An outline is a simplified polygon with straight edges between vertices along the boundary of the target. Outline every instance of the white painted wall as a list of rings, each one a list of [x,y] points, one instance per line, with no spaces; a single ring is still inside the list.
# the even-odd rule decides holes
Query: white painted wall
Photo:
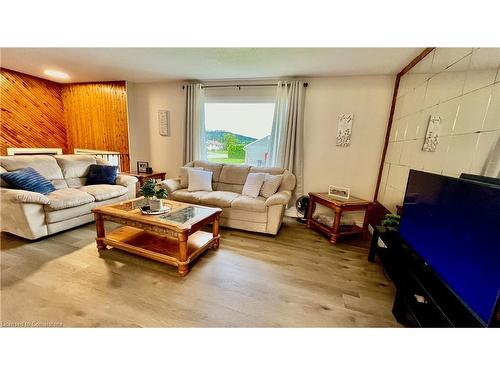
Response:
[[[305,129],[304,192],[327,191],[329,184],[350,187],[352,195],[369,200],[373,199],[393,93],[395,76],[350,76],[348,77],[339,77],[307,79],[309,85],[306,92],[305,115]],[[336,147],[335,142],[338,118],[341,113],[354,113],[351,143],[349,147]]]
[[[148,161],[153,170],[167,172],[167,177],[177,177],[183,160],[185,100],[182,88],[183,82],[176,81],[164,83],[128,83],[127,87],[129,118],[130,148],[132,169],[136,170],[136,161]],[[170,110],[171,137],[159,136],[158,119],[158,113],[159,109]]]
[[[395,76],[354,76],[347,77],[311,78],[303,79],[310,84],[306,91],[305,114],[305,192],[316,191],[327,191],[329,184],[350,187],[353,195],[367,199],[373,198],[389,113]],[[169,177],[177,177],[182,163],[184,128],[184,94],[182,82],[150,83],[128,84],[131,157],[133,168],[137,160],[149,161],[154,169],[166,171]],[[338,115],[346,112],[352,112],[354,116],[352,141],[349,148],[335,147],[335,139]],[[158,135],[157,109],[167,109],[171,111],[172,135],[169,139]],[[227,94],[232,89],[222,89],[221,93]],[[242,95],[249,91],[241,89]],[[214,89],[210,95],[217,94]]]

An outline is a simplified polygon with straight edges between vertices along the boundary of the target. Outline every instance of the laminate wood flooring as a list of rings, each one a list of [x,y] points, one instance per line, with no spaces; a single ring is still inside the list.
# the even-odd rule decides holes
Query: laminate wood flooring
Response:
[[[368,263],[367,258],[367,243],[354,240],[331,245],[326,238],[291,219],[287,219],[277,237],[221,228],[221,241],[219,250],[211,250],[198,259],[186,277],[178,277],[176,268],[114,249],[98,252],[94,241],[95,233],[94,224],[86,225],[36,241],[29,241],[2,232],[0,257],[1,273],[1,319],[3,325],[82,327],[399,327],[391,313],[395,289],[384,275],[380,263]],[[115,228],[116,224],[106,223],[107,230]]]

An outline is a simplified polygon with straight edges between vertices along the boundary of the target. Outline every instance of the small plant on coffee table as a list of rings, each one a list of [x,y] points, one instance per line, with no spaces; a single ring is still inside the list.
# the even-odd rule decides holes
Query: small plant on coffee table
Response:
[[[140,192],[144,197],[149,199],[153,198],[160,199],[165,199],[168,197],[168,193],[166,189],[162,187],[153,179],[147,179],[142,187],[141,186]]]

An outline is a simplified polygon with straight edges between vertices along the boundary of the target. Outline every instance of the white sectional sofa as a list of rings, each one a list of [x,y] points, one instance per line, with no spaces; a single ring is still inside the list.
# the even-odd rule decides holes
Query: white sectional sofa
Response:
[[[197,160],[186,165],[186,167],[198,167],[212,172],[212,185],[213,191],[199,191],[189,192],[187,188],[181,186],[180,179],[169,179],[162,182],[169,192],[169,199],[190,203],[208,206],[218,207],[222,209],[221,222],[222,226],[245,230],[271,234],[275,235],[281,227],[284,211],[292,195],[296,182],[295,176],[290,172],[282,168],[263,168],[246,165],[224,164]],[[268,173],[274,175],[283,175],[282,182],[276,193],[267,198],[260,196],[254,198],[241,195],[248,173]]]
[[[115,185],[85,185],[86,177],[91,164],[107,164],[106,160],[87,155],[25,155],[21,156],[0,156],[0,173],[31,167],[53,183],[56,190],[46,195],[29,191],[13,189],[2,180],[1,192],[1,230],[29,239],[35,239],[93,221],[95,216],[90,212],[92,208],[128,199],[135,198],[137,178],[125,175],[118,175]]]

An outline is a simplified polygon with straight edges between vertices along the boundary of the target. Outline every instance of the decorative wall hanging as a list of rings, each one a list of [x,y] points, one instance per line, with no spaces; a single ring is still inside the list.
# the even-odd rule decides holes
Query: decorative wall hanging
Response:
[[[165,136],[169,137],[170,135],[170,112],[167,110],[158,110],[159,131],[160,136]]]
[[[422,149],[424,151],[431,152],[435,152],[437,146],[439,142],[439,138],[441,127],[441,117],[437,116],[432,116],[431,114],[429,121],[427,130],[426,135]]]
[[[339,118],[336,141],[336,146],[343,147],[348,147],[350,144],[352,129],[353,114],[340,114]]]

